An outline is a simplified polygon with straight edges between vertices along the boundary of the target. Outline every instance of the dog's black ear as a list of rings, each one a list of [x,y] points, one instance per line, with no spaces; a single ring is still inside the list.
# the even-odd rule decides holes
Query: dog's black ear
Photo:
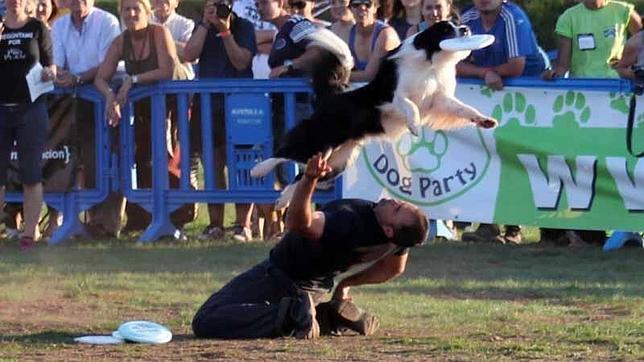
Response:
[[[439,44],[441,40],[437,39],[436,34],[432,33],[431,28],[423,31],[417,34],[416,35],[413,40],[413,44],[416,49],[425,51],[427,60],[431,60],[433,53],[441,50]]]

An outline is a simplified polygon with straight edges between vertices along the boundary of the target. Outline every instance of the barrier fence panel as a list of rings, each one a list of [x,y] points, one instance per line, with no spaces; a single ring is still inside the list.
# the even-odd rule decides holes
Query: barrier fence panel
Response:
[[[116,168],[112,164],[110,153],[110,139],[104,115],[105,104],[102,96],[94,87],[87,86],[75,89],[57,89],[50,94],[62,96],[66,95],[72,97],[71,102],[81,99],[93,103],[93,110],[95,150],[95,160],[94,175],[87,175],[94,178],[94,186],[90,188],[78,188],[78,183],[75,179],[76,169],[71,172],[69,183],[71,185],[68,189],[57,192],[47,192],[47,186],[45,190],[44,199],[45,203],[62,213],[63,217],[62,225],[55,231],[48,241],[49,244],[57,244],[77,235],[86,235],[85,229],[79,218],[79,214],[104,200],[107,196],[111,187],[111,182],[115,177]],[[7,192],[6,202],[22,202],[23,196],[21,192]],[[76,119],[75,105],[68,114],[64,114],[63,117],[73,117],[74,122],[84,122],[88,120],[81,117]],[[73,153],[78,152],[78,148],[71,145],[66,145],[67,158],[78,158]],[[71,127],[60,127],[60,132],[70,132]],[[42,158],[46,158],[45,153]]]
[[[250,169],[258,162],[273,155],[274,137],[279,130],[289,129],[299,120],[298,109],[311,108],[307,100],[304,104],[297,100],[311,92],[310,84],[303,80],[222,80],[163,82],[145,87],[138,87],[131,91],[120,130],[120,149],[121,189],[128,201],[139,205],[152,214],[152,223],[140,237],[139,242],[149,242],[165,236],[179,236],[179,231],[171,222],[170,214],[183,205],[197,202],[214,203],[242,203],[273,204],[279,195],[276,184],[289,182],[296,175],[295,167],[291,164],[260,179],[250,177]],[[133,110],[137,103],[150,98],[151,127],[150,132],[152,152],[152,186],[142,186],[137,180],[137,165],[135,161],[135,119]],[[167,168],[168,158],[166,114],[171,109],[175,114],[175,121],[180,147],[180,177],[177,185],[171,188]],[[217,164],[215,153],[219,142],[225,142],[227,174],[227,188],[219,188],[216,172]],[[203,187],[193,188],[189,182],[195,147],[200,148],[203,173]],[[323,203],[339,198],[341,194],[341,184],[338,180],[333,190],[316,192],[314,201]],[[200,125],[199,145],[192,145],[196,138],[190,136],[191,129]],[[197,102],[201,120],[200,124],[192,124],[189,119],[196,112]],[[225,135],[218,135],[217,122],[225,122]]]

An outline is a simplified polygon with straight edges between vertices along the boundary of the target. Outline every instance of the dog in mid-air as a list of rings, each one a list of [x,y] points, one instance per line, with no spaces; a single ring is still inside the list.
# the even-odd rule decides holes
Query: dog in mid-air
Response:
[[[470,35],[469,28],[442,21],[408,38],[397,48],[388,53],[382,61],[375,78],[363,87],[347,92],[329,95],[319,100],[316,109],[310,118],[302,121],[288,132],[274,156],[259,163],[251,171],[251,177],[263,177],[278,165],[289,160],[304,163],[312,156],[322,151],[333,171],[327,178],[334,178],[355,160],[363,143],[369,138],[380,137],[393,140],[398,138],[407,130],[417,136],[423,126],[444,130],[473,125],[484,128],[492,128],[499,124],[496,120],[486,116],[455,98],[456,76],[456,64],[467,57],[472,50],[479,49],[489,45],[495,40],[491,35]],[[286,208],[294,190],[294,184],[290,184],[283,192],[276,204],[276,208]]]

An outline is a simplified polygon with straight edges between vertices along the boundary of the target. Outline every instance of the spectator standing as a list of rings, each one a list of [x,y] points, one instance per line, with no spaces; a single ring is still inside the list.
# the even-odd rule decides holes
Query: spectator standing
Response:
[[[257,52],[254,26],[248,20],[238,17],[233,10],[233,4],[228,0],[205,0],[202,20],[198,25],[184,50],[184,55],[187,60],[192,61],[199,59],[199,79],[218,78],[252,78],[252,58]],[[226,139],[224,98],[222,94],[217,94],[212,97],[213,120],[216,184],[218,188],[226,188],[225,172],[226,156]],[[224,215],[224,204],[209,204],[208,209],[210,222],[200,235],[200,239],[221,239],[224,235],[223,223]],[[252,240],[251,222],[252,204],[236,204],[236,223],[233,237],[239,241],[248,241]],[[196,100],[192,108],[191,133],[192,145],[197,146],[201,145],[201,122],[200,101]],[[194,151],[200,155],[202,149],[198,147]]]
[[[558,36],[558,56],[554,67],[543,72],[541,77],[546,80],[550,80],[567,75],[573,78],[616,78],[620,75],[630,77],[628,70],[636,58],[632,56],[632,52],[624,51],[627,35],[633,35],[638,33],[642,27],[641,18],[634,9],[633,5],[622,1],[604,0],[583,0],[578,4],[568,9],[558,18],[555,31]],[[607,238],[604,230],[571,230],[540,228],[541,241],[560,245],[583,246],[590,244],[600,244]],[[632,39],[639,38],[636,34]]]
[[[348,41],[349,48],[354,59],[355,66],[351,73],[350,81],[357,82],[367,82],[374,78],[378,70],[382,58],[391,50],[397,47],[400,43],[399,37],[394,29],[383,22],[376,19],[376,13],[378,6],[378,0],[350,0],[350,7],[356,23],[351,29]]]
[[[393,16],[388,23],[388,24],[394,28],[401,41],[405,39],[410,28],[418,25],[422,21],[421,4],[422,0],[394,0]]]
[[[23,187],[24,230],[20,240],[21,249],[28,250],[34,246],[34,240],[38,238],[37,225],[43,201],[42,174],[42,154],[46,140],[48,117],[45,98],[41,96],[32,102],[26,77],[30,70],[38,63],[43,67],[39,75],[42,81],[50,81],[56,78],[56,70],[52,60],[52,46],[49,30],[41,21],[28,17],[24,0],[8,0],[4,20],[0,25],[0,179],[0,206],[4,206],[4,195],[11,150],[15,140],[19,154],[20,177]]]
[[[126,29],[115,38],[97,72],[94,84],[106,99],[106,116],[110,126],[116,127],[121,120],[121,111],[128,101],[128,93],[133,86],[139,84],[143,85],[163,80],[181,79],[182,74],[174,43],[169,31],[165,27],[150,22],[152,14],[151,6],[148,0],[124,0],[120,2],[119,12]],[[148,188],[152,186],[151,141],[151,113],[149,100],[135,102],[133,112],[134,118],[135,162],[137,166],[137,184],[139,188]],[[134,231],[143,229],[149,224],[150,216],[140,205],[128,205],[128,222],[124,230]],[[194,216],[194,205],[187,205],[170,214],[174,225],[180,228]],[[123,81],[115,96],[109,83],[116,71],[120,60],[125,61],[125,68],[128,75]],[[178,183],[177,177],[169,167],[170,184]],[[166,118],[166,127],[170,127],[170,121]],[[168,145],[167,149],[172,149],[172,145]]]
[[[457,11],[453,4],[452,0],[423,0],[421,3],[421,12],[423,19],[418,25],[410,27],[407,33],[407,37],[408,37],[418,32],[425,30],[437,22],[447,20],[457,20],[459,16]]]
[[[504,88],[502,78],[507,77],[530,76],[538,76],[545,68],[545,61],[537,43],[530,20],[523,10],[516,4],[502,0],[473,0],[474,7],[462,14],[461,20],[463,24],[469,26],[473,34],[490,34],[495,36],[495,40],[492,45],[483,49],[473,51],[470,58],[460,63],[457,67],[457,75],[465,77],[475,77],[483,79],[490,88],[497,90]]]
[[[571,77],[602,77],[615,78],[619,76],[613,66],[620,59],[628,33],[635,35],[642,27],[641,18],[634,10],[634,6],[625,2],[609,0],[583,0],[578,4],[568,9],[558,18],[555,31],[558,36],[558,57],[554,68],[543,73],[543,78],[547,80],[563,76],[569,71]]]
[[[277,30],[272,23],[262,20],[254,0],[237,0],[233,2],[233,12],[240,17],[249,21],[254,25],[257,48],[257,52],[253,58],[252,70],[254,79],[269,79],[270,69],[268,65],[268,59]]]
[[[291,0],[287,2],[290,14],[294,15],[298,15],[303,17],[309,20],[314,24],[318,26],[325,27],[331,26],[329,25],[331,24],[323,20],[317,19],[313,14],[315,4],[315,0]]]
[[[169,31],[175,43],[177,54],[187,78],[191,80],[195,77],[194,71],[191,63],[186,61],[183,53],[186,44],[190,38],[194,30],[195,25],[193,21],[177,13],[176,10],[179,4],[179,0],[152,0],[153,11],[152,22],[165,26]]]
[[[462,23],[469,26],[473,34],[490,34],[495,36],[495,41],[490,47],[473,51],[471,57],[457,65],[457,75],[467,77],[477,77],[483,79],[486,85],[495,90],[503,89],[503,77],[534,76],[539,75],[545,68],[545,62],[536,40],[530,20],[523,10],[516,4],[500,0],[473,0],[474,7],[464,13],[461,19]],[[495,241],[516,244],[522,242],[521,231],[519,225],[506,225],[504,235],[500,235],[500,230],[497,225],[481,224],[476,231],[463,233],[462,241]]]
[[[104,59],[112,41],[120,34],[118,19],[108,12],[94,6],[94,0],[67,0],[70,12],[57,19],[52,28],[54,62],[58,70],[56,85],[65,88],[71,88],[93,83],[99,67]],[[79,186],[89,188],[95,187],[95,135],[94,103],[77,98],[76,102],[75,121],[79,152],[79,172],[77,176]],[[94,236],[118,236],[121,228],[121,210],[124,206],[122,197],[112,193],[106,201],[89,210],[88,228]]]
[[[51,30],[53,20],[57,18],[58,10],[56,3],[52,0],[38,0],[36,3],[36,10],[35,14],[37,19],[41,21]]]
[[[311,76],[313,80],[314,90],[319,97],[326,91],[334,92],[342,91],[347,87],[348,77],[348,71],[352,66],[352,60],[346,44],[329,30],[315,26],[311,21],[301,16],[291,15],[284,9],[285,0],[258,0],[257,5],[263,20],[271,22],[279,29],[272,47],[268,62],[271,69],[270,78]],[[335,63],[331,68],[330,63]]]
[[[252,59],[252,70],[254,79],[269,79],[270,69],[268,65],[268,60],[270,52],[276,32],[276,27],[269,22],[263,21],[258,11],[254,0],[237,0],[233,2],[233,10],[236,15],[247,20],[252,23],[255,29],[255,36],[257,48],[257,52]],[[283,231],[283,227],[282,218],[271,203],[262,205],[255,205],[252,219],[254,223],[252,230],[261,238],[273,239]],[[264,219],[264,224],[262,229],[259,220],[260,217]]]
[[[627,42],[624,48],[620,61],[616,64],[615,69],[622,78],[633,80],[637,80],[641,83],[644,78],[644,33],[641,29],[637,34],[633,35]]]
[[[330,0],[330,11],[333,22],[329,29],[346,42],[348,41],[349,35],[351,29],[355,23],[352,13],[349,8],[349,0]]]

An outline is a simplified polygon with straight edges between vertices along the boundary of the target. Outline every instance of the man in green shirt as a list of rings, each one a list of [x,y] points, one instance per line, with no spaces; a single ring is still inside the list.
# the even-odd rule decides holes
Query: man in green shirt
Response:
[[[632,35],[637,33],[642,27],[640,16],[635,12],[633,5],[622,1],[608,0],[584,0],[565,11],[558,19],[555,32],[558,36],[558,58],[553,69],[545,71],[542,76],[547,80],[563,76],[570,71],[570,77],[583,78],[593,77],[602,78],[617,78],[618,76],[612,65],[616,63],[621,56],[627,36],[627,32]]]

